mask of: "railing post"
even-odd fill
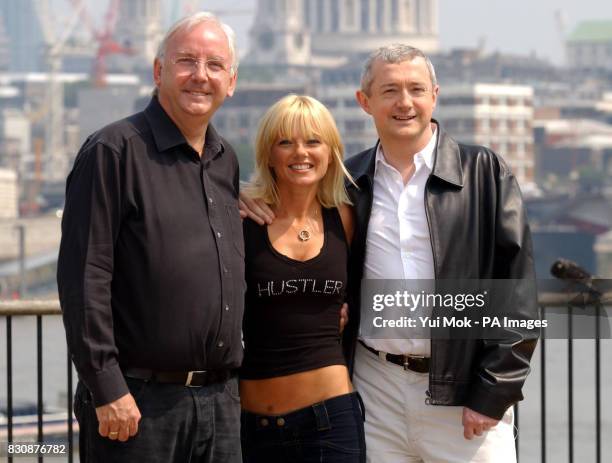
[[[573,463],[574,459],[574,443],[573,439],[574,437],[573,428],[574,424],[573,409],[573,307],[570,303],[567,308],[568,308],[568,441],[569,463]]]
[[[12,378],[12,317],[7,315],[6,320],[7,366],[7,439],[8,443],[13,443],[13,401]],[[11,463],[13,460],[12,456],[8,455],[8,462]]]
[[[37,411],[38,415],[37,430],[37,436],[38,442],[44,442],[43,429],[43,415],[44,411],[43,392],[43,350],[42,345],[43,341],[42,330],[42,315],[36,315],[37,347]],[[38,460],[40,462],[44,461],[42,455],[39,455]]]
[[[601,357],[600,334],[600,327],[601,303],[598,301],[595,308],[595,384],[595,397],[596,419],[596,463],[601,463]]]
[[[18,233],[19,260],[19,295],[20,299],[25,299],[27,291],[26,276],[25,262],[26,258],[25,243],[25,227],[22,223],[15,226]]]
[[[541,331],[540,352],[540,360],[541,376],[540,380],[541,426],[541,463],[546,463],[546,459],[547,451],[546,447],[547,443],[546,426],[546,356],[546,329],[544,326]]]
[[[70,351],[67,348],[67,411],[68,419],[67,423],[68,427],[68,463],[73,463],[73,453],[74,449],[73,440],[74,436],[73,425],[73,404],[72,400],[73,392],[72,360]]]

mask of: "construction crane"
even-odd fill
[[[52,15],[49,0],[37,0],[35,7],[41,26],[43,38],[45,44],[44,55],[47,67],[48,76],[44,100],[38,108],[27,115],[31,123],[35,123],[42,119],[44,123],[44,140],[39,138],[34,139],[35,171],[28,190],[25,209],[35,213],[37,206],[37,199],[43,179],[43,175],[50,180],[58,180],[65,174],[61,167],[65,161],[65,149],[63,135],[63,122],[64,98],[63,85],[59,82],[58,75],[61,69],[62,58],[66,45],[76,28],[80,12],[76,10],[72,15],[59,37],[57,36],[55,26],[51,19]]]
[[[567,16],[565,11],[561,9],[557,9],[554,13],[556,26],[559,37],[562,50],[563,51],[564,61],[568,60],[567,59],[566,43],[567,37]]]
[[[133,54],[134,50],[130,47],[119,44],[113,37],[117,20],[119,4],[119,0],[110,0],[107,10],[104,17],[104,22],[101,28],[97,28],[94,24],[91,17],[86,9],[84,8],[82,0],[72,0],[73,6],[80,11],[80,16],[92,35],[98,46],[92,71],[92,79],[95,86],[102,87],[106,85],[106,56],[113,54]]]

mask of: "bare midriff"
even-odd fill
[[[288,413],[331,398],[352,392],[353,388],[350,380],[347,367],[343,365],[333,365],[317,369],[274,378],[240,381],[240,389],[241,405],[244,410],[254,413],[265,415],[275,415]]]

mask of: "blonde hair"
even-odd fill
[[[279,100],[267,110],[260,123],[256,137],[255,156],[255,169],[250,182],[246,187],[246,194],[252,198],[261,199],[268,204],[277,206],[280,201],[274,173],[269,164],[270,157],[273,146],[280,138],[292,138],[296,133],[301,135],[305,138],[317,138],[329,146],[331,154],[331,159],[327,172],[319,184],[317,199],[324,208],[337,207],[343,204],[351,204],[344,183],[345,177],[355,183],[343,164],[344,150],[336,124],[329,110],[317,100],[309,96],[290,94]]]

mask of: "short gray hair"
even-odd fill
[[[223,22],[216,16],[212,13],[208,12],[196,12],[185,17],[174,23],[168,30],[159,45],[157,51],[155,58],[161,60],[165,53],[169,40],[176,32],[184,30],[187,31],[202,23],[210,22],[219,26],[224,32],[227,38],[230,55],[232,62],[230,69],[230,75],[234,75],[238,71],[239,60],[236,45],[236,38],[235,33],[231,27]]]
[[[361,79],[361,89],[365,94],[369,94],[373,79],[372,68],[375,62],[379,60],[388,63],[400,63],[406,61],[411,61],[418,57],[423,58],[427,66],[430,76],[431,83],[434,88],[437,84],[437,81],[434,67],[431,61],[424,52],[417,48],[402,44],[392,44],[392,45],[380,47],[372,53],[368,57],[364,64]]]

